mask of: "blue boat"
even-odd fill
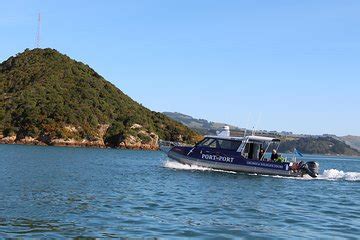
[[[194,146],[173,146],[167,154],[169,158],[184,164],[223,170],[258,174],[273,175],[296,177],[301,177],[308,175],[314,178],[318,176],[319,172],[319,164],[315,162],[297,162],[295,158],[291,161],[281,157],[276,152],[280,144],[280,139],[254,135],[241,137],[234,137],[230,136],[230,129],[226,125],[221,132],[213,136],[208,135]],[[268,153],[269,149],[274,154],[270,156]]]

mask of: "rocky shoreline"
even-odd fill
[[[159,138],[157,134],[150,132],[145,131],[142,126],[138,124],[135,124],[130,128],[137,132],[133,135],[127,135],[126,137],[122,137],[122,140],[113,145],[106,144],[103,137],[106,129],[102,129],[99,134],[99,137],[93,140],[83,139],[78,140],[71,138],[66,139],[58,138],[50,138],[49,135],[44,135],[36,137],[16,135],[8,136],[4,136],[0,134],[0,144],[18,144],[29,145],[52,146],[82,147],[107,148],[118,148],[122,149],[145,150],[159,150]],[[142,140],[139,136],[145,136],[146,141]]]
[[[29,137],[23,138],[25,139],[16,140],[16,136],[14,137],[8,137],[0,138],[0,144],[12,144],[27,145],[48,146],[52,146],[73,147],[77,147],[100,148],[117,148],[121,149],[142,150],[159,150],[159,145],[148,144],[136,143],[135,144],[127,142],[122,142],[117,146],[109,146],[104,144],[103,141],[90,141],[86,140],[78,141],[74,140],[54,139],[49,143],[43,142],[33,138]]]

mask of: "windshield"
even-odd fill
[[[233,140],[221,139],[209,138],[205,138],[204,140],[197,144],[197,146],[201,146],[206,147],[220,149],[236,151],[240,147],[241,143],[241,141],[239,140]]]

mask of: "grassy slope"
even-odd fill
[[[100,123],[111,125],[106,134],[107,140],[111,140],[115,136],[123,136],[131,132],[130,126],[135,123],[143,125],[148,131],[152,131],[158,134],[160,138],[167,140],[176,140],[180,137],[187,142],[195,142],[200,136],[188,128],[172,120],[161,113],[153,112],[134,101],[88,66],[80,62],[75,61],[53,49],[36,49],[28,50],[1,63],[0,68],[0,80],[2,103],[0,115],[1,119],[0,129],[5,136],[13,134],[36,137],[42,134],[47,134],[52,137],[63,138],[92,139],[97,137],[97,129]],[[76,126],[80,130],[75,133],[64,129],[66,125]]]
[[[360,136],[355,136],[347,135],[349,136],[344,136],[339,138],[343,141],[345,141],[345,143],[356,149],[360,151]]]
[[[360,152],[344,143],[331,137],[319,137],[315,138],[311,137],[304,138],[300,138],[296,140],[287,141],[283,142],[280,147],[280,151],[287,152],[292,151],[295,147],[302,152],[312,154],[327,154],[334,155],[338,154],[343,155],[348,155],[352,156],[356,155],[360,156]]]
[[[183,114],[175,112],[164,112],[164,114],[172,119],[177,121],[185,125],[201,134],[205,135],[210,134],[215,134],[217,130],[221,129],[223,126],[228,125],[232,131],[237,130],[239,130],[239,128],[224,123],[210,122],[204,119],[196,119],[190,116]]]

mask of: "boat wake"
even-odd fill
[[[276,176],[274,176],[266,175],[266,176],[278,178],[284,178],[300,180],[319,180],[338,181],[360,181],[360,172],[345,172],[340,170],[334,169],[326,169],[328,170],[324,170],[322,174],[319,174],[317,178],[313,178],[307,175],[301,178],[297,177]]]
[[[182,170],[200,171],[211,171],[220,172],[231,173],[235,174],[238,172],[215,169],[204,167],[194,165],[190,165],[184,164],[174,161],[166,160],[164,163],[164,167],[173,169]]]
[[[247,174],[250,175],[254,175],[270,177],[279,178],[284,178],[302,180],[318,180],[341,181],[341,180],[348,181],[360,181],[360,172],[345,172],[340,170],[334,169],[327,169],[321,174],[316,178],[312,178],[309,176],[305,176],[302,178],[295,177],[277,176],[268,175],[254,174]],[[211,171],[229,173],[233,174],[237,174],[237,172],[231,171],[221,170],[204,167],[193,165],[188,165],[184,164],[174,161],[166,160],[164,163],[164,167],[179,170],[202,171]]]
[[[334,169],[327,169],[329,170],[324,170],[323,174],[319,175],[318,178],[318,179],[331,180],[337,180],[356,181],[360,181],[360,172],[345,172],[340,170]]]

